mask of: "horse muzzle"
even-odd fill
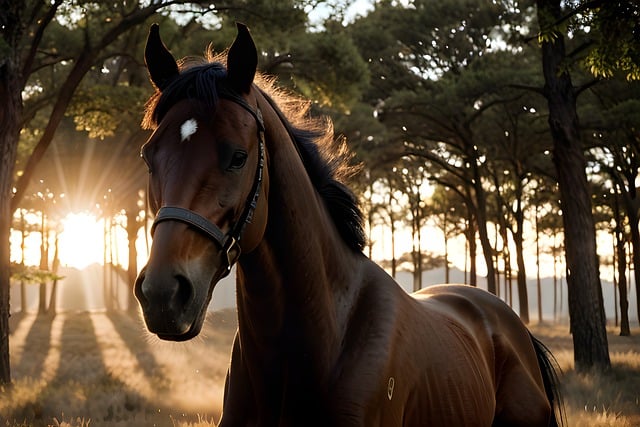
[[[207,298],[208,290],[199,290],[191,279],[186,275],[169,271],[166,267],[152,270],[145,267],[138,277],[135,284],[134,293],[140,304],[145,322],[149,331],[164,340],[177,341],[186,341],[198,335],[202,327],[209,299]]]

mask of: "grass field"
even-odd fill
[[[235,312],[225,311],[210,314],[200,339],[184,344],[165,343],[148,336],[140,321],[121,313],[64,313],[55,317],[15,314],[11,320],[12,332],[10,338],[13,388],[0,390],[0,427],[9,426],[214,426],[219,414],[225,375],[235,326]],[[609,339],[613,368],[609,374],[577,374],[572,367],[571,339],[565,326],[538,325],[531,329],[555,354],[564,372],[561,378],[567,409],[568,425],[573,426],[640,426],[640,329],[634,328],[632,337],[617,337],[612,329]]]
[[[594,373],[580,374],[575,371],[573,361],[572,339],[568,332],[568,326],[550,325],[537,325],[531,327],[532,332],[544,342],[554,354],[563,372],[560,378],[569,426],[592,427],[614,426],[619,427],[640,427],[640,328],[633,328],[629,337],[620,337],[617,329],[608,328],[608,341],[612,367],[611,371],[605,374]]]

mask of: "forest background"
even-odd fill
[[[394,277],[401,267],[413,271],[413,289],[422,288],[422,271],[441,264],[447,272],[451,262],[447,244],[441,257],[428,252],[434,238],[423,235],[426,226],[440,228],[447,242],[461,235],[465,243],[467,282],[477,285],[479,268],[486,272],[486,287],[506,300],[517,298],[521,319],[530,321],[526,259],[533,245],[538,268],[546,258],[566,280],[576,369],[610,369],[599,269],[610,264],[616,286],[621,335],[630,334],[629,304],[640,304],[634,272],[640,268],[637,185],[640,157],[640,5],[633,1],[385,1],[352,3],[335,0],[188,2],[1,1],[0,6],[0,96],[3,100],[0,129],[0,382],[9,383],[9,283],[40,283],[39,312],[54,310],[59,259],[56,242],[68,213],[88,210],[106,220],[103,240],[81,244],[103,246],[104,262],[132,283],[139,269],[136,242],[147,221],[144,199],[146,172],[139,159],[139,148],[149,135],[138,127],[144,105],[152,90],[142,61],[143,44],[150,24],[157,21],[175,56],[199,55],[210,42],[216,50],[227,46],[235,34],[235,20],[248,24],[260,50],[259,69],[278,78],[279,85],[313,101],[313,112],[332,117],[337,135],[344,136],[360,169],[351,183],[361,197],[369,230],[387,229],[391,258],[382,261]],[[10,270],[12,233],[41,235],[37,269],[25,265],[26,244]],[[114,231],[123,228],[129,242],[126,266],[114,266]],[[407,255],[396,257],[396,237],[405,229],[411,230]],[[131,298],[123,307],[134,312],[137,304]],[[373,233],[368,250],[372,256],[377,239]],[[637,301],[628,301],[629,287],[634,287]],[[112,294],[106,281],[103,292]]]

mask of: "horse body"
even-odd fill
[[[156,104],[159,125],[144,151],[151,170],[152,208],[159,209],[150,259],[134,287],[149,329],[166,339],[183,340],[198,334],[214,284],[237,259],[237,295],[238,327],[226,381],[221,426],[488,426],[493,425],[544,426],[554,419],[544,372],[537,362],[541,354],[515,313],[495,296],[469,286],[436,286],[408,296],[385,271],[361,254],[358,232],[345,233],[338,216],[348,225],[360,214],[339,183],[317,166],[316,152],[302,144],[273,99],[252,83],[255,71],[255,47],[245,27],[239,27],[239,35],[230,50],[224,84],[232,88],[222,90],[214,108],[204,105],[192,110],[189,99]],[[155,26],[148,42],[147,62],[152,80],[160,92],[171,93],[171,82],[179,81],[170,55],[159,40]],[[244,225],[235,221],[247,217]]]
[[[501,301],[485,292],[468,286],[430,287],[413,296],[407,295],[387,273],[360,253],[355,253],[343,244],[306,173],[299,156],[266,99],[258,98],[258,103],[267,123],[273,124],[266,136],[269,162],[269,219],[264,237],[255,251],[240,258],[238,289],[239,332],[234,347],[221,425],[421,426],[426,425],[489,426],[494,421],[498,402],[501,416],[511,412],[519,417],[517,425],[546,425],[550,411],[540,374],[506,386],[496,374],[496,366],[502,369],[515,360],[514,369],[534,373],[539,369],[527,331],[512,310]],[[530,395],[509,403],[509,399],[521,388],[532,391]],[[503,342],[520,344],[528,353],[516,355],[520,348],[504,348]],[[499,386],[511,388],[503,393],[506,399],[495,402]],[[247,372],[239,377],[240,385],[235,383],[237,371]],[[236,419],[238,412],[244,418],[242,422]],[[227,413],[234,414],[227,423]]]

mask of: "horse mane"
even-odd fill
[[[327,117],[314,117],[309,114],[311,103],[276,86],[276,79],[257,73],[254,81],[255,85],[278,115],[292,139],[314,186],[322,198],[328,211],[342,238],[348,246],[355,250],[362,251],[366,243],[362,214],[356,195],[344,184],[357,170],[350,162],[353,156],[348,149],[344,138],[334,139],[334,131],[332,121]],[[204,57],[186,57],[178,62],[180,73],[161,93],[158,89],[145,104],[145,112],[142,122],[143,129],[155,129],[172,105],[183,99],[192,99],[201,101],[204,108],[215,108],[219,98],[218,84],[226,79],[226,54],[214,55],[210,47]]]

